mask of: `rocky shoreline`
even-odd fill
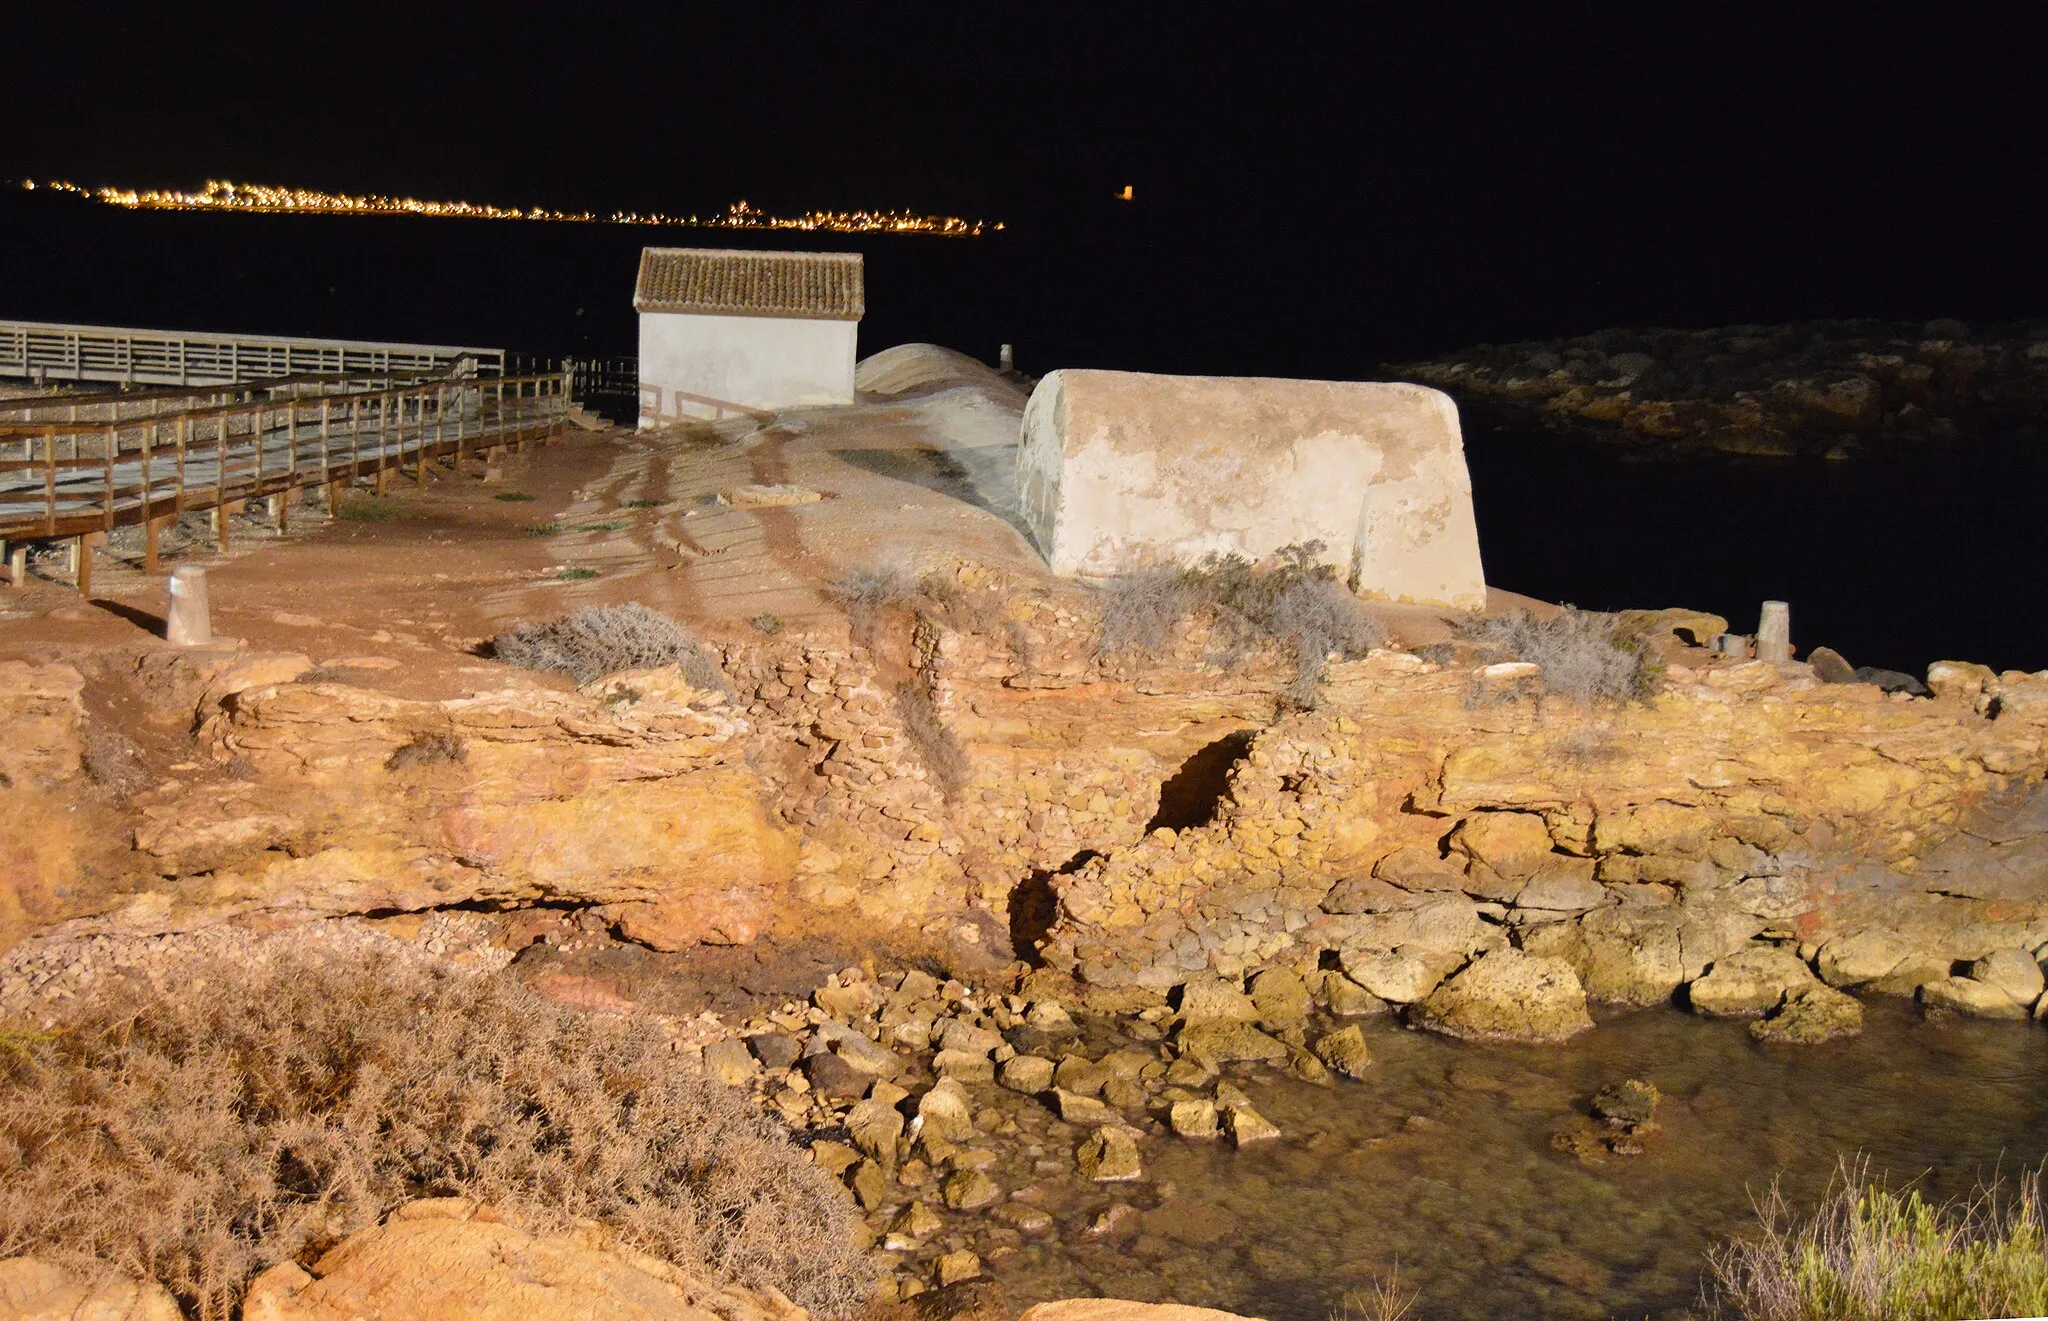
[[[885,602],[700,627],[709,673],[658,665],[573,681],[508,666],[422,609],[392,624],[316,633],[317,617],[275,610],[263,624],[320,643],[194,649],[23,642],[0,667],[0,1014],[29,1018],[193,954],[246,960],[392,941],[600,1014],[661,1014],[678,1055],[757,1097],[857,1199],[900,1302],[963,1285],[1044,1244],[1100,1243],[1181,1213],[1156,1169],[1180,1143],[1243,1146],[1300,1161],[1365,1159],[1377,1137],[1335,1144],[1277,1121],[1262,1086],[1370,1087],[1374,1032],[1396,1023],[1460,1041],[1565,1049],[1616,1007],[1670,1006],[1747,1021],[1758,1051],[1798,1050],[1856,1034],[1869,996],[1912,997],[1930,1014],[2039,1020],[2048,940],[2048,675],[1937,662],[1919,697],[1828,664],[1769,664],[1708,649],[1727,621],[1688,610],[1634,612],[1600,621],[1653,679],[1635,700],[1580,700],[1539,662],[1485,653],[1447,612],[1375,602],[1386,645],[1327,662],[1304,699],[1297,659],[1272,646],[1235,650],[1197,613],[1140,655],[1103,654],[1104,592],[998,564],[934,554]],[[637,950],[670,969],[811,943],[845,955],[734,1008],[644,1004],[580,959]],[[1555,1141],[1580,1160],[1629,1155],[1655,1133],[1653,1117],[1622,1075],[1599,1078]]]
[[[1973,326],[1947,319],[1927,322],[1823,321],[1696,330],[1610,329],[1572,338],[1475,347],[1439,359],[1387,365],[1388,374],[1446,389],[1472,412],[1468,433],[1488,425],[1540,426],[1623,446],[1630,456],[1676,459],[1709,457],[1849,459],[1905,446],[1933,446],[1992,435],[2031,436],[2048,402],[2048,325]]]

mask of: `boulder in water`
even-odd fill
[[[1578,975],[1564,959],[1535,956],[1508,947],[1482,955],[1439,987],[1417,1010],[1417,1023],[1430,1030],[1470,1040],[1549,1042],[1562,1041],[1594,1027]]]
[[[1761,1042],[1788,1044],[1817,1044],[1859,1034],[1864,1026],[1861,1004],[1852,996],[1821,983],[1792,994],[1773,1015],[1750,1023],[1749,1031]]]

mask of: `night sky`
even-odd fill
[[[1837,9],[1809,19],[1796,6],[1352,7],[1340,25],[1305,22],[1282,7],[794,6],[676,4],[427,9],[335,4],[245,10],[47,6],[9,19],[0,89],[0,177],[190,189],[211,178],[578,210],[719,211],[740,198],[773,211],[890,207],[1007,221],[996,239],[766,234],[438,220],[130,213],[51,195],[0,189],[0,317],[488,345],[554,358],[633,352],[632,278],[641,244],[856,248],[868,261],[861,352],[930,339],[993,361],[1004,342],[1031,375],[1062,366],[1353,379],[1466,346],[1632,325],[1691,327],[1843,317],[1988,321],[2048,317],[2048,97],[2042,23],[2012,8]],[[2048,627],[2036,613],[1987,607],[2031,594],[2044,456],[2031,442],[1855,472],[1648,473],[1569,453],[1541,436],[1468,432],[1490,581],[1595,608],[1681,602],[1751,619],[1762,596],[1793,600],[1802,637],[1906,669],[1951,654],[2031,667],[2048,663]],[[1959,591],[1949,546],[1973,566]]]
[[[890,206],[1007,219],[1023,233],[1133,246],[1140,269],[1116,285],[1123,299],[1156,299],[1162,320],[1219,305],[1253,318],[1306,319],[1348,334],[1395,317],[1412,330],[1359,346],[1409,351],[1624,323],[1704,324],[1828,315],[2007,317],[2047,309],[2040,208],[2045,110],[2038,29],[1944,5],[1889,26],[1873,10],[1840,19],[1728,18],[1726,6],[1639,6],[1586,21],[1554,9],[1458,11],[1446,6],[1357,7],[1341,26],[1304,23],[1273,10],[1149,9],[1150,18],[1019,6],[711,7],[555,5],[539,11],[273,7],[231,21],[169,5],[146,14],[71,5],[26,46],[48,52],[0,80],[8,143],[0,174],[162,187],[218,177],[565,207],[721,208],[739,196],[771,208]],[[1128,183],[1138,199],[1121,213],[1111,195]]]

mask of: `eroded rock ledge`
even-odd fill
[[[8,878],[24,928],[52,912],[70,933],[148,934],[225,922],[543,903],[590,909],[627,938],[667,950],[860,923],[880,939],[969,941],[1000,962],[1015,948],[1094,984],[1168,988],[1209,972],[1236,979],[1273,966],[1340,973],[1361,995],[1418,1006],[1475,958],[1508,949],[1564,963],[1595,1000],[1654,1004],[1745,950],[1782,949],[1825,984],[1911,993],[1963,973],[1963,963],[2048,943],[2048,808],[2033,795],[2048,758],[2048,676],[1937,665],[1931,701],[1816,680],[1806,667],[1733,662],[1666,639],[1670,679],[1648,705],[1584,710],[1396,649],[1332,667],[1318,710],[1283,714],[1281,665],[1215,672],[1198,632],[1136,671],[1097,662],[1084,600],[1050,589],[1007,594],[988,628],[889,619],[863,640],[769,640],[722,649],[732,692],[695,691],[671,671],[618,674],[571,692],[507,669],[504,688],[440,702],[394,696],[313,670],[304,656],[151,651],[126,678],[164,720],[197,728],[195,759],[124,802],[126,836],[111,844],[127,894],[88,904],[79,858],[47,844],[74,832],[75,807],[98,792],[82,772],[78,672],[62,663],[0,667],[0,713],[7,721]],[[970,777],[942,788],[905,717],[903,687],[914,686],[966,750]],[[1773,973],[1735,998],[1768,1013],[1808,988]],[[1992,980],[1928,993],[1969,1009]]]

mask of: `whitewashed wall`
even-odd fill
[[[1189,561],[1211,552],[1242,554],[1257,560],[1287,545],[1321,540],[1325,560],[1368,597],[1470,607],[1483,606],[1485,594],[1469,480],[1455,405],[1441,392],[1411,384],[1193,377],[1063,369],[1045,376],[1026,405],[1018,466],[1021,513],[1052,568],[1064,575],[1104,576],[1143,562]]]
[[[647,427],[685,417],[712,417],[714,407],[676,397],[679,392],[761,409],[853,402],[857,325],[856,321],[667,313],[641,313],[639,350],[640,426]]]

